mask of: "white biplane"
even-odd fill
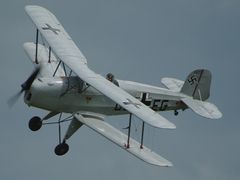
[[[106,78],[94,72],[88,67],[86,59],[55,16],[45,8],[38,6],[26,6],[25,10],[35,25],[36,27],[36,42],[30,42],[24,43],[24,48],[27,54],[35,66],[35,70],[30,76],[21,86],[22,88],[18,96],[25,91],[24,100],[27,105],[43,109],[50,111],[44,118],[34,117],[29,120],[29,128],[33,131],[39,130],[43,124],[52,124],[45,121],[59,114],[58,126],[59,124],[59,143],[55,149],[55,153],[60,156],[65,154],[70,149],[66,141],[83,125],[87,126],[145,162],[159,166],[172,166],[172,163],[157,154],[143,145],[144,127],[145,123],[157,128],[176,129],[175,125],[156,112],[163,111],[173,110],[176,116],[179,110],[191,109],[196,113],[206,118],[215,119],[221,118],[222,114],[214,104],[204,101],[209,98],[210,93],[211,74],[208,70],[202,69],[196,70],[189,74],[185,82],[174,78],[163,78],[162,83],[168,88],[161,88],[140,83],[115,79],[114,75],[109,73]],[[129,114],[129,123],[127,135],[104,121],[104,117],[108,115],[120,115],[122,114]],[[132,115],[134,115],[143,121],[141,132],[141,143],[130,137]],[[61,122],[71,121],[65,136],[61,139]],[[39,33],[45,42],[43,46],[39,42]],[[18,98],[14,97],[9,100],[9,104],[13,104]],[[69,113],[71,116],[67,118],[62,118],[62,113]]]

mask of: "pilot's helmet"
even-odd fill
[[[114,79],[114,75],[112,73],[108,73],[106,76],[106,77],[109,81],[113,81]]]

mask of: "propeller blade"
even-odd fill
[[[19,92],[10,98],[9,99],[7,102],[9,107],[12,108],[18,100],[21,95],[24,91],[29,90],[33,82],[39,73],[40,71],[40,67],[37,67],[28,78],[21,86],[22,88]]]
[[[23,90],[20,91],[16,94],[10,98],[9,99],[7,102],[9,107],[12,108],[16,103],[23,92]]]
[[[39,67],[37,68],[36,68],[26,81],[21,85],[23,91],[28,90],[29,90],[33,82],[37,76],[40,70],[40,67]]]

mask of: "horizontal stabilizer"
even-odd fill
[[[127,141],[127,135],[126,135],[109,124],[101,120],[82,116],[80,113],[75,113],[74,117],[87,126],[100,134],[105,137],[119,146],[123,149],[137,157],[142,160],[150,164],[158,166],[172,166],[172,163],[157,154],[146,147],[144,145],[142,149],[140,147],[140,143],[135,140],[131,138],[130,139],[130,147],[128,148],[126,147]]]
[[[208,102],[204,102],[199,100],[195,100],[195,99],[188,97],[190,98],[183,98],[182,101],[190,108],[196,113],[200,115],[201,116],[211,119],[218,119],[222,117],[222,114],[217,107],[213,104]]]
[[[168,78],[166,77],[161,79],[161,83],[163,84],[169,89],[175,92],[180,92],[181,89],[184,83],[184,81],[173,78]]]

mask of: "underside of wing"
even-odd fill
[[[87,67],[87,62],[85,58],[81,52],[74,43],[70,37],[61,25],[54,15],[44,8],[37,6],[26,6],[26,11],[33,21],[52,49],[59,58],[69,67],[84,81],[112,100],[131,113],[135,115],[147,123],[155,127],[162,128],[172,129],[176,128],[174,124],[170,122],[166,119],[158,114],[138,100],[103,77],[97,74],[91,70]]]
[[[81,113],[77,113],[73,116],[77,119],[82,123],[84,124],[98,133],[105,137],[119,146],[123,149],[137,157],[142,160],[150,164],[158,166],[172,166],[172,163],[157,154],[146,147],[140,148],[140,143],[131,138],[130,139],[130,147],[128,148],[126,147],[127,139],[128,137],[123,133],[104,121],[95,118],[89,117],[85,117],[80,114]]]

